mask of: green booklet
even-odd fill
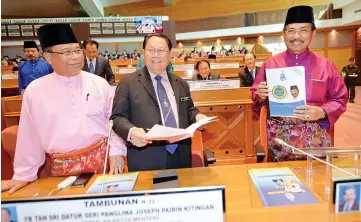
[[[138,176],[139,172],[134,172],[136,173],[119,174],[115,175],[105,175],[103,193],[116,192],[132,191],[133,189]],[[101,189],[102,185],[103,177],[102,175],[99,175],[91,186],[87,191],[86,193],[101,193]]]

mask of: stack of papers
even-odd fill
[[[200,127],[204,125],[214,121],[217,116],[212,116],[214,117],[208,117],[201,120],[189,126],[189,127],[185,129],[173,128],[160,125],[156,124],[150,129],[146,135],[146,139],[151,140],[157,141],[161,141],[165,140],[170,142],[171,143],[172,143],[185,139],[192,137],[195,131]]]

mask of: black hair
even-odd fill
[[[243,60],[244,62],[245,60],[245,56],[248,54],[252,54],[254,58],[255,59],[256,59],[256,55],[254,53],[250,52],[247,51],[244,55]]]
[[[83,43],[83,48],[85,49],[88,44],[94,45],[95,43],[97,50],[99,47],[99,43],[97,41],[93,40],[85,40]]]
[[[155,37],[164,38],[162,39],[166,40],[168,46],[169,52],[172,48],[172,44],[169,38],[165,35],[158,33],[154,34],[152,34],[145,36],[143,43],[143,49],[147,48],[146,47],[146,45],[148,41],[151,37]]]
[[[191,59],[193,58],[189,56],[185,56],[184,58],[184,62],[185,62],[189,59]]]
[[[344,194],[345,196],[346,190],[353,189],[355,193],[356,191],[356,190],[354,186],[346,186],[343,192],[343,196]]]
[[[208,60],[200,60],[196,63],[195,68],[197,71],[199,66],[201,63],[207,63],[209,68],[210,68],[210,64]]]

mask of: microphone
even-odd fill
[[[104,183],[106,170],[108,159],[109,150],[111,139],[112,128],[113,126],[114,121],[112,120],[109,121],[108,135],[107,142],[106,155],[105,157],[103,171],[102,180],[101,193],[103,193]]]

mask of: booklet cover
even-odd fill
[[[308,204],[314,204],[318,203],[317,199],[314,196],[301,182],[293,172],[288,168],[265,168],[261,169],[250,169],[249,173],[262,200],[263,204],[267,207],[280,206],[299,205]]]
[[[267,84],[270,90],[269,95],[269,110],[270,116],[277,117],[294,117],[294,111],[296,107],[302,105],[306,105],[306,98],[305,75],[305,68],[302,66],[297,66],[293,67],[289,67],[272,69],[266,69],[266,76]]]
[[[134,172],[136,173],[119,174],[115,175],[105,175],[103,193],[116,192],[132,191],[136,181],[139,172]],[[101,191],[103,176],[99,175],[91,186],[87,191],[86,193],[101,193]]]

